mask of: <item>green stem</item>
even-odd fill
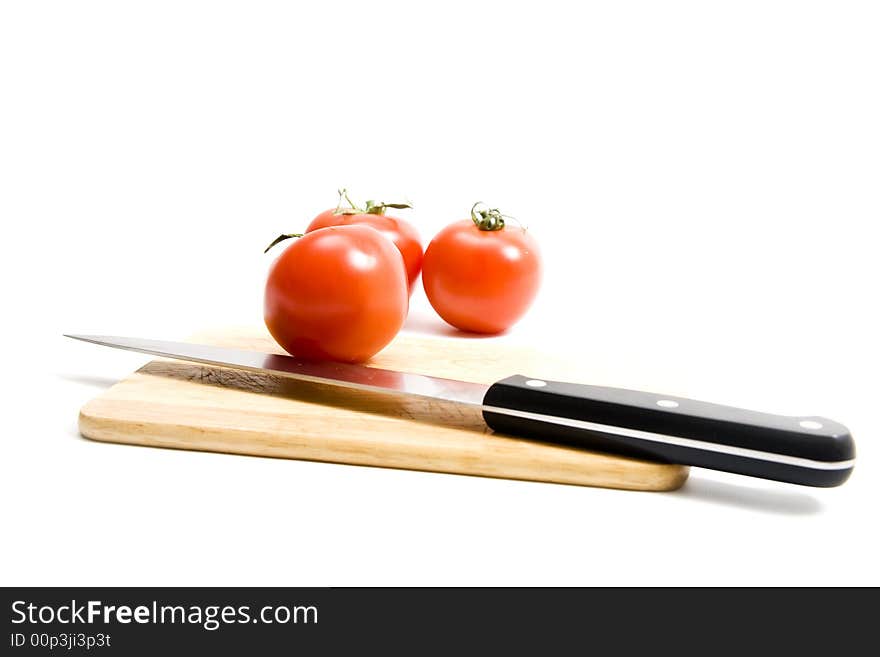
[[[384,215],[386,207],[384,204],[376,202],[372,200],[367,200],[365,207],[365,213],[369,214],[380,215]]]

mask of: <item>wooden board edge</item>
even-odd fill
[[[288,448],[274,453],[256,454],[244,448],[236,448],[235,436],[245,444],[250,431],[225,429],[222,433],[214,430],[170,423],[152,422],[132,422],[122,431],[118,420],[93,413],[88,402],[80,411],[78,425],[81,436],[93,441],[176,449],[303,460],[373,467],[384,467],[450,474],[596,487],[648,492],[665,492],[678,490],[688,478],[690,468],[680,465],[656,463],[627,459],[627,468],[635,468],[639,473],[603,473],[599,471],[586,472],[568,469],[555,470],[544,477],[536,476],[534,470],[517,472],[513,469],[501,473],[493,470],[492,465],[476,461],[459,462],[454,467],[440,463],[431,468],[422,460],[409,460],[403,456],[393,464],[386,458],[371,458],[362,452],[338,453],[332,458],[322,458],[307,449],[297,452]],[[197,430],[201,435],[201,441],[183,447],[175,436]]]

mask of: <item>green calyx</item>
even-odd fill
[[[387,208],[396,209],[409,209],[413,207],[410,203],[388,203],[380,201],[367,200],[365,206],[361,207],[354,203],[348,195],[347,190],[343,188],[338,190],[339,197],[339,201],[333,214],[367,214],[384,215]],[[343,207],[343,203],[347,203],[348,207]]]
[[[497,231],[502,230],[505,226],[505,219],[513,218],[503,214],[496,208],[489,208],[484,202],[476,202],[471,209],[471,219],[479,230],[486,231]]]
[[[299,238],[303,236],[303,234],[281,234],[270,243],[268,247],[264,250],[264,254],[266,253],[276,245],[281,242],[293,238]]]
[[[334,209],[333,214],[340,215],[365,214],[384,215],[387,208],[398,209],[409,209],[413,207],[409,202],[403,203],[388,203],[380,201],[368,200],[364,207],[357,206],[350,198],[346,189],[342,188],[338,190],[339,201],[336,208]],[[292,233],[290,234],[282,234],[275,238],[263,252],[266,253],[279,243],[288,239],[303,237],[303,233]]]

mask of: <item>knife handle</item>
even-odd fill
[[[830,487],[842,484],[852,472],[855,456],[854,442],[847,428],[839,423],[821,417],[793,417],[769,414],[676,397],[613,388],[540,380],[517,375],[491,385],[483,400],[483,417],[492,430],[532,439],[581,447],[663,462],[690,465],[809,486]]]

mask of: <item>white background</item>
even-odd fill
[[[3,251],[3,422],[0,446],[0,580],[4,584],[183,585],[508,584],[880,584],[878,563],[877,246],[880,168],[878,9],[872,2],[469,2],[439,3],[5,2],[0,9],[0,211]],[[696,470],[680,493],[651,494],[100,444],[78,437],[77,408],[147,359],[62,339],[62,331],[178,338],[216,324],[260,325],[265,244],[279,232],[299,229],[331,204],[341,184],[360,197],[411,198],[417,207],[410,215],[426,239],[481,198],[524,220],[544,248],[547,270],[542,294],[529,316],[506,338],[577,358],[585,382],[633,387],[783,413],[830,416],[849,425],[857,439],[860,459],[852,479],[840,489],[810,489]],[[419,290],[414,299],[408,330],[445,332]]]

